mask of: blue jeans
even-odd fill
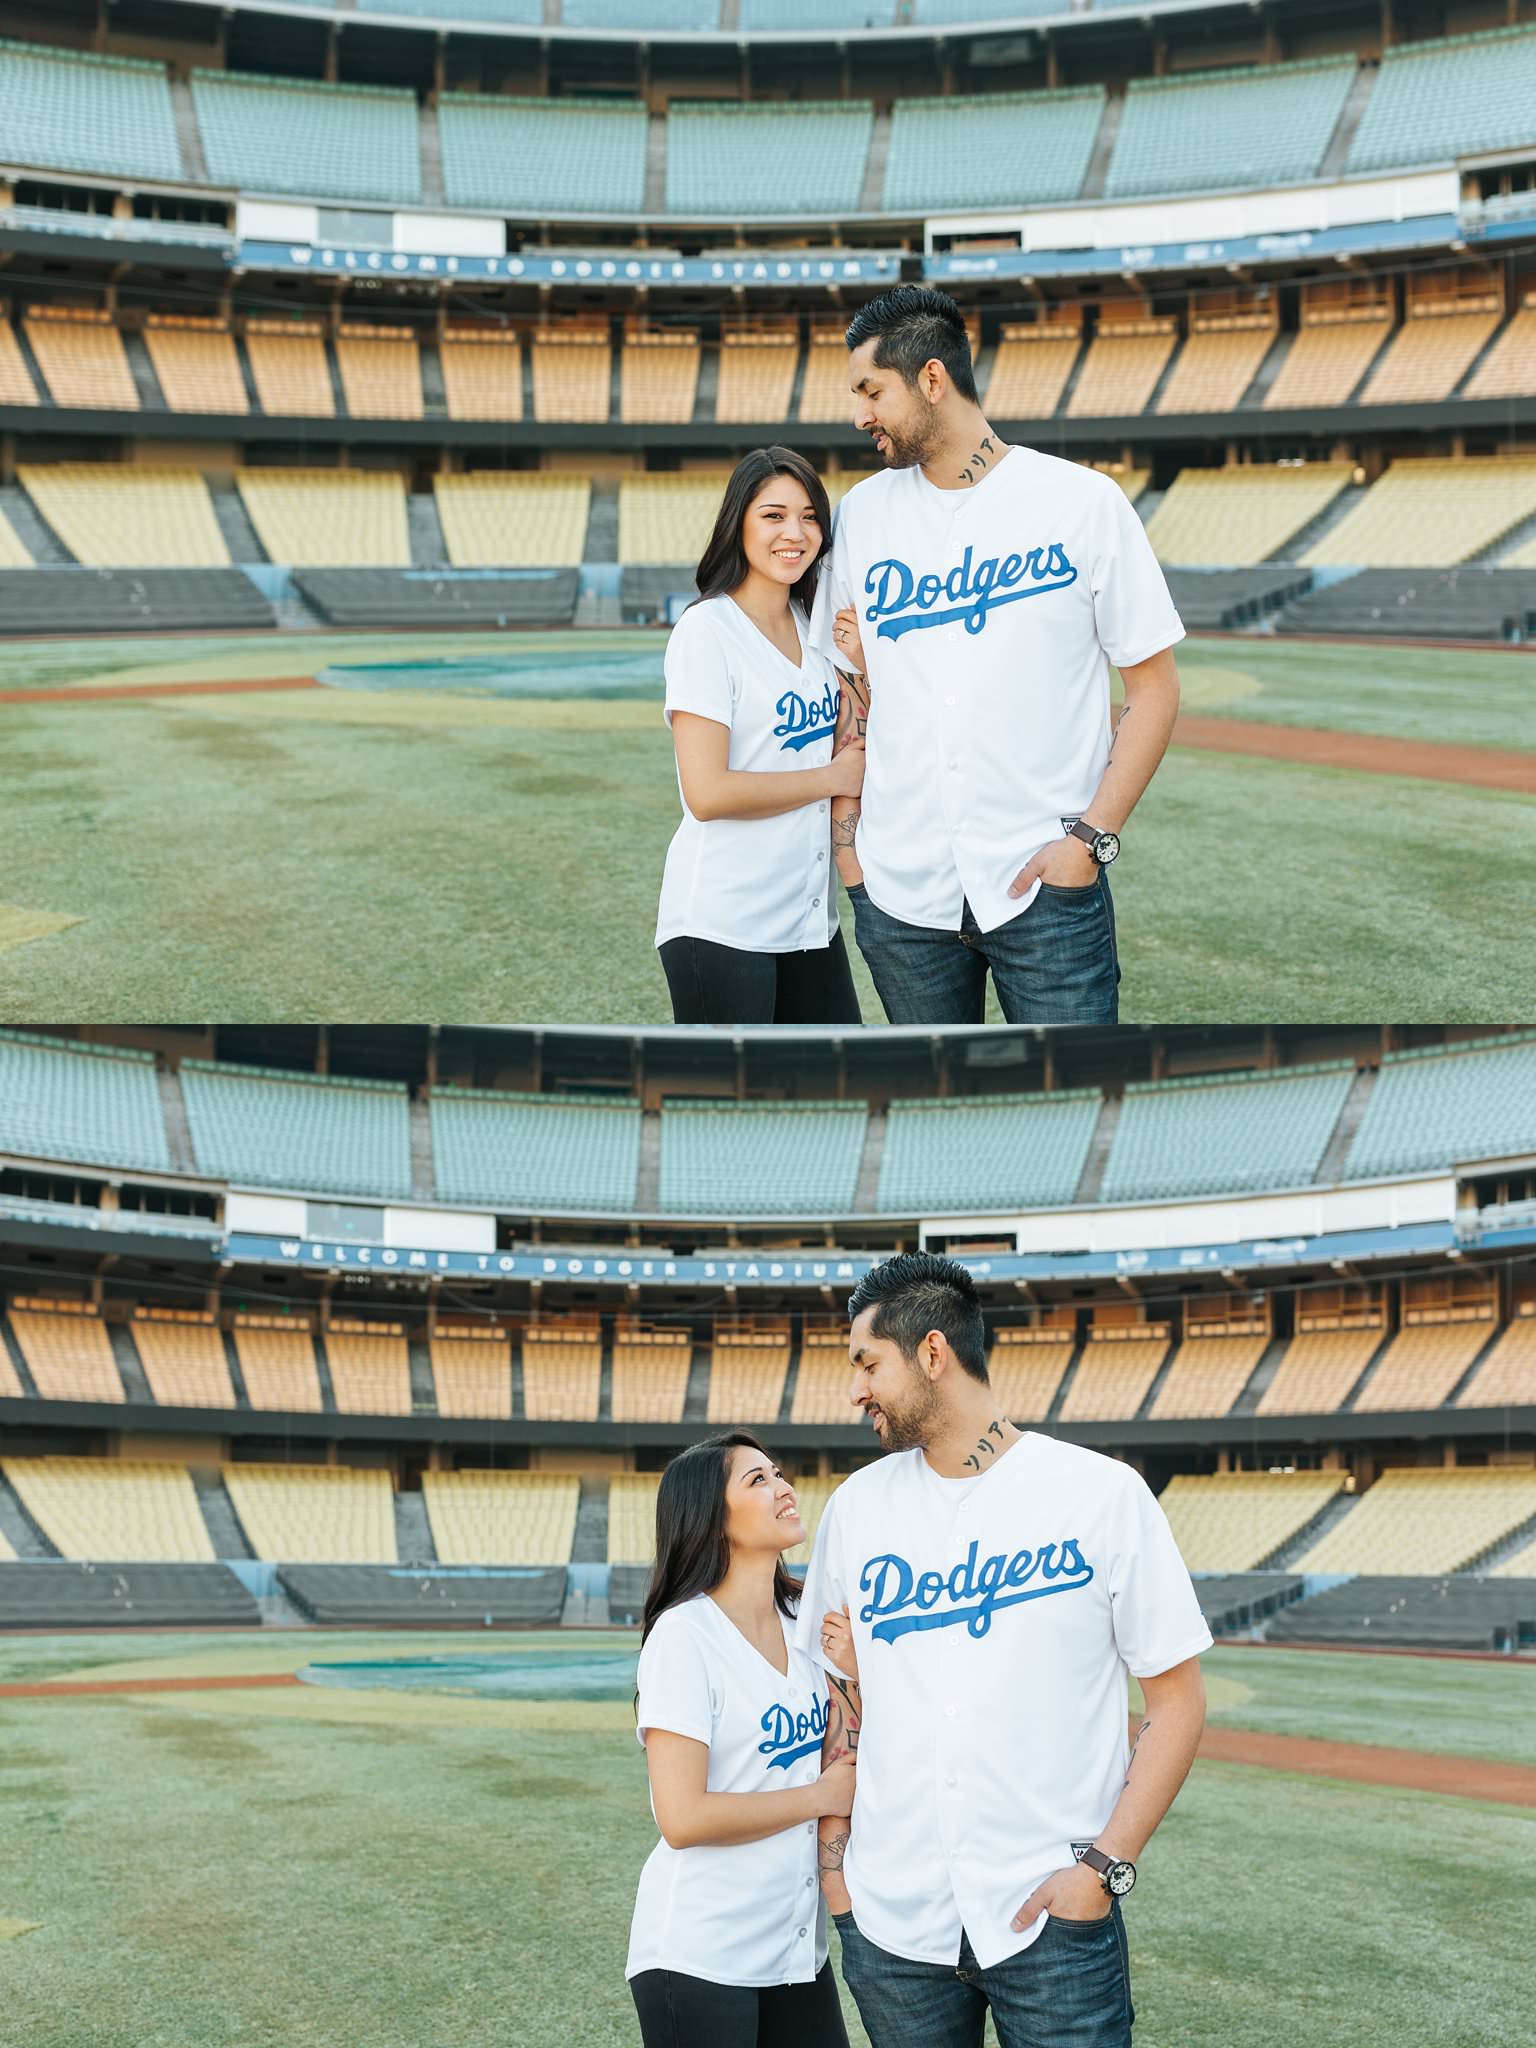
[[[833,1916],[841,1940],[843,1975],[874,2048],[981,2048],[986,2011],[991,2011],[1000,2048],[1130,2048],[1133,2021],[1127,1945],[1118,1902],[1102,1921],[1051,1920],[1030,1948],[983,1970],[963,1934],[957,1964],[944,1966],[906,1960],[878,1948],[860,1932],[852,1913]]]
[[[889,1022],[894,1025],[980,1024],[984,1019],[985,987],[989,967],[1006,1021],[1016,1024],[1112,1024],[1118,1022],[1118,966],[1113,905],[1106,872],[1101,871],[1097,882],[1078,890],[1043,884],[1026,911],[990,932],[981,933],[966,902],[959,931],[935,930],[906,923],[875,906],[861,883],[850,888],[857,940]]]

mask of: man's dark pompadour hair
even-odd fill
[[[961,309],[949,295],[928,287],[908,284],[897,286],[867,303],[855,315],[846,330],[845,339],[850,352],[877,337],[874,364],[896,371],[912,389],[924,365],[934,358],[942,362],[958,395],[975,403],[977,398],[969,339]]]
[[[985,1383],[988,1379],[984,1321],[975,1283],[966,1268],[951,1260],[928,1252],[903,1253],[879,1264],[859,1282],[848,1304],[850,1322],[872,1307],[871,1335],[895,1342],[905,1358],[915,1360],[918,1344],[931,1330],[942,1333],[966,1373]]]

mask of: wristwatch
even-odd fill
[[[1120,839],[1116,833],[1094,827],[1085,820],[1077,818],[1066,827],[1070,836],[1075,836],[1087,844],[1096,863],[1102,868],[1113,862],[1118,856],[1120,849]]]
[[[1099,1873],[1104,1890],[1112,1899],[1121,1898],[1128,1894],[1136,1882],[1136,1868],[1132,1862],[1110,1857],[1095,1846],[1090,1845],[1082,1850],[1080,1860]]]

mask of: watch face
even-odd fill
[[[1101,832],[1095,840],[1092,851],[1096,860],[1102,865],[1107,865],[1117,857],[1120,850],[1120,841],[1116,834],[1109,832]]]
[[[1123,1896],[1131,1890],[1135,1882],[1136,1873],[1133,1865],[1127,1862],[1117,1862],[1106,1875],[1106,1882],[1112,1895],[1118,1897]]]

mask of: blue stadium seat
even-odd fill
[[[288,193],[410,203],[422,197],[416,94],[404,90],[336,85],[248,74],[193,70],[191,89],[211,179],[257,193]]]
[[[171,1167],[153,1054],[104,1046],[76,1047],[35,1035],[0,1030],[0,1149],[21,1155],[169,1171]]]
[[[1215,1076],[1160,1083],[1128,1084],[1100,1191],[1105,1203],[1252,1191],[1305,1185],[1312,1180],[1354,1079],[1354,1064],[1341,1062],[1290,1068],[1271,1075]]]
[[[673,102],[667,115],[667,211],[699,216],[753,214],[785,209],[786,204],[804,213],[856,211],[859,203],[873,125],[873,108],[869,101],[806,101],[798,102]]]
[[[1536,29],[1530,26],[1390,47],[1382,55],[1380,70],[1349,152],[1347,170],[1360,172],[1424,162],[1448,162],[1467,153],[1525,147],[1536,132]]]
[[[639,1103],[632,1098],[597,1101],[554,1095],[510,1095],[442,1087],[433,1092],[430,1103],[436,1185],[440,1200],[534,1209],[629,1210],[635,1205],[641,1126]]]
[[[1130,81],[1106,181],[1106,197],[1117,198],[1219,187],[1268,186],[1299,181],[1315,176],[1357,73],[1353,59],[1321,59]]]
[[[184,1061],[179,1073],[198,1170],[208,1175],[265,1185],[368,1196],[409,1198],[411,1190],[408,1090],[403,1083],[367,1082],[295,1075],[291,1072],[200,1061]]]
[[[542,23],[544,17],[543,0],[355,0],[359,12],[376,12],[454,20],[477,20],[521,26],[533,26]],[[331,0],[302,0],[302,4],[327,5]]]
[[[1068,200],[1078,196],[1090,160],[1106,97],[1102,85],[1060,91],[897,101],[894,106],[883,199],[887,211],[906,211]]]
[[[1097,1088],[1055,1093],[934,1100],[898,1100],[891,1103],[881,1167],[877,1207],[888,1214],[921,1215],[943,1210],[1006,1209],[1067,1205],[1072,1202],[1103,1101]]]
[[[438,105],[445,197],[449,204],[526,210],[554,205],[570,213],[639,213],[644,203],[648,118],[644,104],[563,98],[556,100],[445,94]]]
[[[1536,1152],[1536,1036],[1533,1032],[1468,1050],[1439,1048],[1386,1055],[1347,1158],[1347,1177],[1363,1179],[1434,1168],[1445,1169],[1458,1161]]]
[[[659,1199],[662,1210],[681,1215],[843,1214],[852,1208],[867,1125],[868,1107],[862,1103],[757,1103],[671,1101],[664,1103],[661,1126]]]
[[[82,54],[5,40],[0,43],[0,149],[10,163],[60,167],[117,176],[129,175],[177,181],[185,179],[167,73],[163,64]]]
[[[564,25],[571,28],[670,31],[710,31],[720,27],[720,0],[564,0],[562,15]]]

